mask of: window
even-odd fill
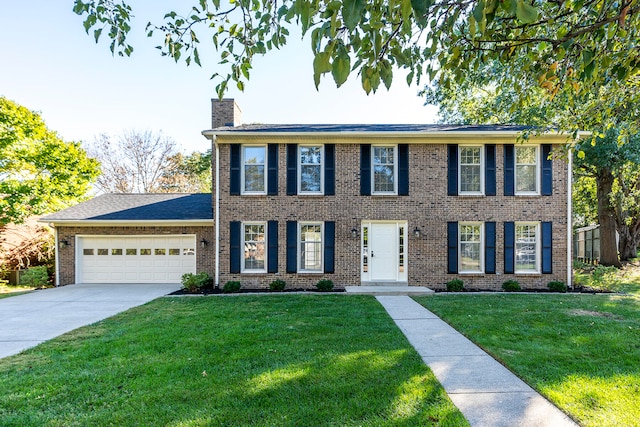
[[[126,255],[130,255],[129,256],[133,255],[137,255],[137,249],[133,248],[127,248],[126,251]]]
[[[266,146],[242,146],[242,189],[243,194],[266,194]]]
[[[170,248],[169,251],[169,255],[172,256],[180,255],[180,249],[176,248]]]
[[[112,255],[123,255],[123,249],[112,249]]]
[[[482,195],[484,190],[484,179],[483,168],[484,158],[482,146],[461,146],[459,153],[459,194]]]
[[[299,146],[299,170],[298,182],[299,184],[298,193],[303,194],[323,194],[323,146]]]
[[[459,223],[459,273],[483,273],[484,256],[483,251],[483,223]]]
[[[262,223],[243,223],[242,244],[244,250],[244,254],[242,262],[242,272],[266,272],[266,224],[261,222]]]
[[[156,248],[154,252],[156,256],[162,256],[166,255],[166,249],[162,248]]]
[[[515,223],[515,273],[539,273],[540,258],[539,255],[539,223]]]
[[[298,270],[302,272],[323,272],[323,230],[322,223],[299,223],[299,237],[298,250],[300,255],[299,260],[299,265]]]
[[[515,146],[515,190],[516,194],[523,195],[529,194],[534,195],[539,193],[538,184],[538,178],[539,173],[538,168],[539,163],[538,158],[539,157],[538,153],[539,151],[537,146]]]
[[[83,255],[94,255],[94,250],[92,249],[83,249]]]
[[[397,194],[397,189],[396,185],[397,179],[396,156],[396,146],[372,146],[372,166],[373,194]]]

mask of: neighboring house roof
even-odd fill
[[[222,132],[299,132],[358,133],[408,132],[413,133],[422,132],[426,133],[433,132],[520,132],[528,130],[533,130],[536,128],[530,126],[508,125],[462,125],[440,124],[248,124],[235,127],[229,126],[212,129],[215,133]]]
[[[42,217],[39,222],[61,223],[74,222],[116,222],[157,221],[161,222],[172,221],[209,221],[213,219],[211,193],[185,194],[170,193],[166,194],[144,193],[146,194],[104,194],[87,201],[55,213]]]

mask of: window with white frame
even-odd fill
[[[323,194],[324,190],[323,181],[324,183],[323,175],[324,149],[322,145],[312,146],[301,145],[299,147],[298,190],[298,194]]]
[[[372,146],[372,179],[373,185],[372,194],[397,194],[397,166],[396,162],[397,146]]]
[[[299,238],[298,242],[299,262],[298,270],[301,272],[323,272],[323,227],[321,222],[315,223],[299,223]]]
[[[515,223],[515,273],[539,273],[540,269],[540,224],[532,222],[523,222],[521,223]]]
[[[484,154],[483,146],[460,146],[459,155],[459,194],[482,195],[484,190],[484,176],[483,172]]]
[[[267,176],[266,169],[267,149],[266,145],[257,146],[249,145],[242,146],[242,184],[243,194],[266,194],[266,180]]]
[[[481,273],[485,270],[483,269],[484,261],[484,228],[482,223],[459,223],[459,273]]]
[[[244,251],[242,270],[242,272],[266,272],[266,223],[262,222],[243,223],[242,244]]]
[[[537,194],[539,193],[538,181],[539,171],[539,147],[535,146],[515,146],[515,192],[520,195]]]

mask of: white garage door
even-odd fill
[[[180,283],[183,273],[195,273],[196,269],[195,251],[196,247],[196,240],[194,235],[181,235],[179,236],[90,236],[78,237],[77,277],[78,283]]]

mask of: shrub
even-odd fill
[[[271,291],[281,291],[285,289],[286,283],[284,280],[280,279],[276,279],[269,284],[269,287]]]
[[[502,285],[502,289],[507,292],[516,292],[521,291],[520,283],[516,280],[506,280]]]
[[[28,268],[26,272],[22,273],[20,277],[20,285],[33,287],[46,286],[49,278],[46,266],[37,266]]]
[[[183,274],[181,282],[183,286],[183,288],[190,292],[194,293],[199,291],[204,288],[211,288],[213,285],[213,278],[205,272],[201,272],[196,274],[190,273]]]
[[[563,293],[567,292],[567,286],[564,282],[560,281],[551,281],[547,285],[550,290],[554,292],[559,292]]]
[[[223,287],[223,293],[236,293],[240,291],[241,286],[240,282],[236,281],[227,281]]]
[[[460,292],[464,291],[464,282],[459,279],[455,279],[450,281],[446,283],[446,288],[448,292]]]
[[[332,290],[334,286],[332,280],[326,279],[320,279],[316,285],[317,289],[318,289],[323,292],[328,292]]]

